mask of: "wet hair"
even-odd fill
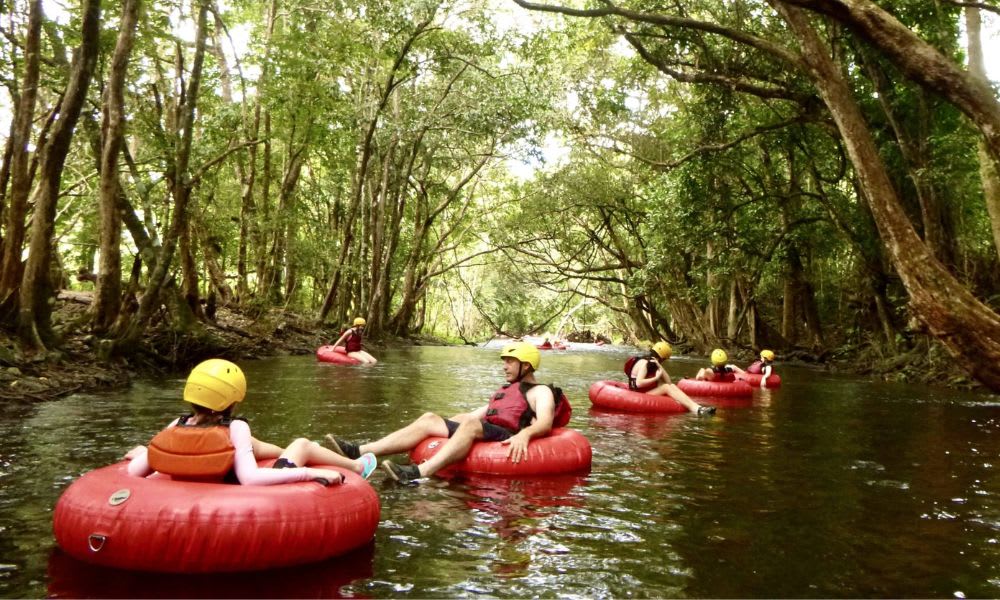
[[[209,417],[225,419],[230,417],[234,407],[238,403],[234,403],[222,411],[214,411],[206,407],[193,403],[189,403],[193,410],[194,414],[204,417]]]

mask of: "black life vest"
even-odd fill
[[[734,382],[736,379],[735,372],[727,366],[723,365],[724,366],[713,366],[712,370],[715,376],[714,380],[721,382]]]
[[[535,415],[528,402],[526,396],[529,390],[536,385],[546,385],[521,382],[516,386],[507,383],[491,396],[485,420],[490,423],[504,428],[513,433],[519,432],[530,424]],[[555,402],[552,427],[562,427],[569,423],[572,410],[569,402],[562,390],[552,384],[547,385],[552,391]]]
[[[188,419],[194,415],[187,415],[180,418],[175,426],[166,428],[154,436],[148,446],[148,461],[152,469],[178,478],[215,481],[224,479],[233,470],[235,450],[230,440],[229,426],[233,419],[226,419],[213,425],[187,424]]]

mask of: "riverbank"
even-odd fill
[[[883,348],[871,345],[853,345],[840,347],[826,352],[821,356],[805,351],[779,352],[775,369],[780,372],[783,366],[796,366],[819,369],[830,372],[855,375],[873,380],[899,383],[922,384],[968,390],[985,389],[966,372],[958,368],[954,360],[941,345],[926,337],[914,339],[909,346],[892,353]],[[730,361],[741,365],[751,363],[757,357],[747,351],[730,352]]]
[[[153,330],[142,342],[142,349],[130,357],[103,361],[98,358],[95,345],[97,340],[84,329],[72,325],[81,322],[90,304],[89,293],[62,292],[54,313],[54,322],[66,332],[63,346],[43,359],[22,354],[9,332],[0,331],[0,400],[32,402],[48,400],[74,393],[118,389],[127,386],[134,378],[155,377],[171,372],[184,371],[208,357],[224,357],[236,361],[286,355],[310,355],[318,346],[334,342],[341,333],[337,328],[317,327],[314,318],[275,308],[257,316],[219,307],[215,321],[200,325],[196,332],[182,336],[165,329]],[[856,374],[878,380],[937,385],[966,389],[982,387],[958,369],[940,345],[924,340],[895,355],[889,355],[869,347],[840,348],[821,358],[801,353],[778,357],[778,370],[783,363],[809,366],[835,372]],[[423,336],[415,339],[366,340],[365,344],[376,353],[381,346],[406,344],[446,344],[439,340]],[[747,353],[731,352],[730,360],[741,364],[754,358]]]
[[[309,317],[278,309],[253,316],[225,308],[218,308],[214,321],[199,325],[196,331],[183,336],[164,328],[154,329],[142,340],[140,350],[128,357],[103,361],[98,358],[95,337],[82,328],[74,329],[73,324],[81,322],[90,304],[90,294],[63,291],[59,297],[53,318],[57,328],[65,331],[63,346],[43,358],[28,356],[20,351],[10,332],[0,331],[0,399],[10,401],[43,401],[74,393],[119,389],[129,385],[133,379],[186,370],[206,358],[222,357],[237,361],[271,356],[312,354],[319,346],[334,342],[340,334],[340,329],[320,327]],[[365,345],[376,350],[381,344],[366,339]]]

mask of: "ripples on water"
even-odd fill
[[[588,435],[594,450],[594,467],[588,475],[523,480],[470,476],[406,486],[373,480],[382,500],[382,518],[374,543],[345,557],[284,571],[230,576],[183,577],[125,573],[83,565],[53,549],[51,510],[60,492],[84,471],[112,462],[181,412],[182,377],[138,384],[125,393],[77,396],[33,406],[7,406],[0,427],[0,596],[181,597],[479,596],[504,597],[713,597],[1000,596],[1000,514],[994,470],[1000,437],[996,397],[903,385],[870,383],[809,371],[782,369],[784,388],[757,393],[753,401],[719,401],[716,417],[621,414],[590,409],[586,389],[596,379],[620,379],[624,351],[545,352],[539,379],[564,386],[575,408],[572,425]],[[387,351],[378,367],[363,369],[316,364],[310,356],[245,363],[251,389],[244,407],[258,437],[284,444],[300,434],[319,439],[326,432],[361,440],[378,437],[428,411],[449,415],[479,406],[503,380],[496,349],[426,347]],[[695,373],[697,362],[675,358],[669,365],[674,378]]]

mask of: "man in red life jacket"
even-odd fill
[[[403,482],[429,477],[444,467],[464,459],[476,440],[499,441],[509,446],[508,459],[515,463],[525,459],[530,440],[547,435],[553,427],[565,425],[569,417],[569,405],[560,391],[558,399],[550,386],[538,384],[533,376],[540,364],[540,353],[534,345],[523,342],[512,342],[504,347],[500,354],[507,383],[493,394],[488,404],[472,412],[460,414],[447,419],[433,413],[426,413],[410,424],[374,442],[355,444],[331,435],[326,436],[332,449],[348,457],[372,452],[379,456],[410,451],[426,438],[432,436],[449,437],[448,441],[431,459],[419,465],[403,465],[387,460],[382,463],[382,467],[392,479]]]

